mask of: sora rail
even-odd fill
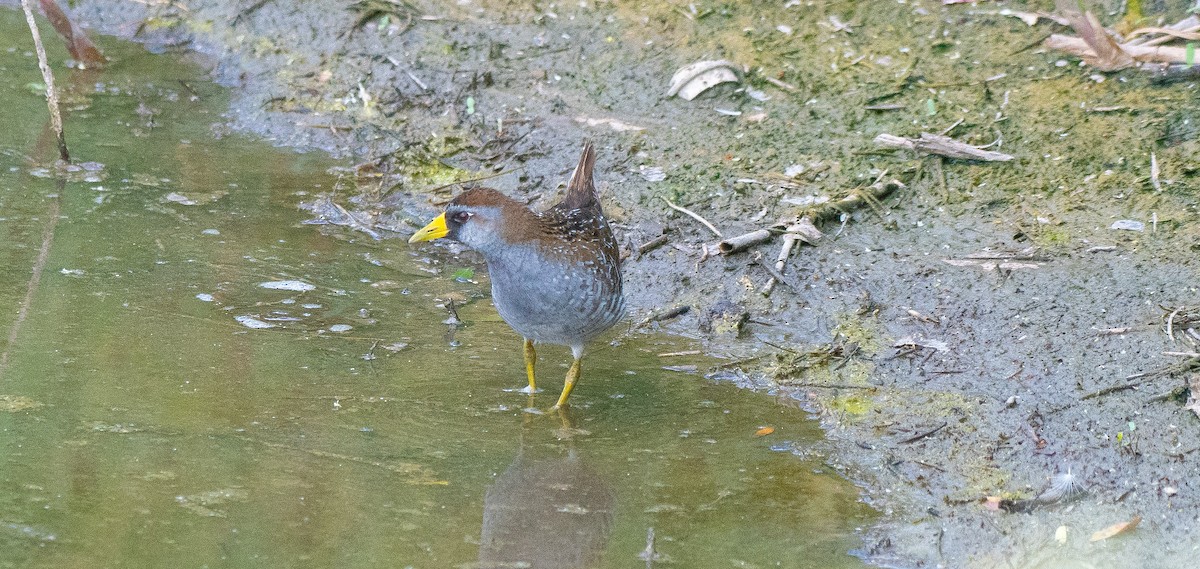
[[[530,394],[535,391],[535,344],[544,343],[570,346],[574,358],[555,408],[564,407],[579,376],[585,344],[615,324],[624,314],[619,248],[599,203],[593,180],[595,153],[592,144],[586,144],[562,201],[540,213],[492,188],[472,187],[453,199],[442,214],[411,236],[409,244],[446,237],[461,242],[484,255],[492,285],[493,302],[502,318],[524,338],[524,354]]]

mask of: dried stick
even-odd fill
[[[942,424],[930,430],[910,437],[898,442],[900,444],[906,444],[914,442],[930,436],[936,433],[947,426],[949,423],[944,421]]]
[[[1167,319],[1166,331],[1169,339],[1173,344],[1174,341],[1173,331],[1174,323],[1174,319],[1177,314],[1184,308],[1180,307],[1173,310],[1170,314]]]
[[[722,255],[727,255],[741,251],[770,240],[774,234],[768,229],[761,229],[726,239],[719,242],[717,246]]]
[[[918,139],[900,137],[884,133],[877,136],[874,141],[877,145],[894,148],[902,148],[915,151],[960,159],[988,161],[1009,161],[1013,159],[1011,155],[987,150],[955,140],[946,136],[923,132]]]
[[[638,246],[637,249],[639,256],[643,255],[669,242],[669,235],[664,234]]]
[[[60,158],[66,162],[71,161],[66,143],[61,115],[59,109],[59,103],[53,75],[48,63],[45,51],[37,25],[35,21],[30,0],[22,0],[21,2],[36,50],[39,65],[46,87],[46,95],[52,127],[55,131]]]
[[[1117,45],[1135,60],[1145,62],[1182,63],[1186,62],[1186,47],[1151,45],[1138,45],[1126,43]],[[1082,58],[1096,58],[1096,54],[1086,41],[1080,38],[1056,34],[1052,34],[1043,44],[1045,48],[1063,51]]]
[[[812,224],[821,223],[840,217],[845,213],[863,206],[879,202],[893,191],[907,187],[903,183],[894,179],[884,183],[881,178],[863,190],[857,191],[850,195],[837,201],[812,208],[803,212],[802,217],[809,217]]]
[[[665,198],[661,198],[670,208],[685,214],[701,223],[718,237],[723,239],[723,235],[709,222],[705,218],[694,212],[684,207],[675,204]]]
[[[806,216],[786,228],[786,231],[781,248],[774,265],[776,272],[781,274],[797,242],[804,241],[813,244],[822,236],[821,232],[813,225],[811,219]],[[769,296],[778,280],[775,276],[771,276],[759,291],[765,296]]]
[[[26,287],[26,292],[18,308],[16,317],[12,324],[3,352],[0,352],[0,380],[5,374],[9,366],[10,354],[16,345],[23,325],[28,319],[33,300],[39,288],[41,278],[45,271],[57,224],[60,217],[62,195],[65,189],[65,179],[60,176],[56,182],[58,190],[57,195],[50,203],[50,208],[46,216],[47,222],[43,229],[41,244],[28,281]]]
[[[664,311],[652,313],[636,325],[635,328],[641,328],[650,323],[662,321],[674,318],[687,313],[691,310],[691,305],[678,305]]]
[[[799,292],[800,288],[797,284],[792,282],[777,269],[769,263],[763,261],[761,253],[755,252],[752,258],[752,260],[766,271],[770,276],[772,281],[781,282],[793,290]]]

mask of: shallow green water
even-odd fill
[[[658,353],[690,348],[681,340],[629,333],[591,349],[570,417],[526,412],[519,339],[483,299],[458,309],[465,325],[450,333],[441,299],[450,293],[481,299],[487,284],[461,283],[429,270],[441,250],[365,238],[333,239],[306,225],[296,203],[337,183],[325,158],[282,151],[221,130],[224,95],[190,66],[110,41],[103,45],[116,62],[105,72],[56,71],[66,96],[68,138],[75,160],[104,166],[70,173],[62,188],[47,165],[54,154],[40,94],[28,84],[40,81],[19,15],[0,10],[0,95],[8,107],[0,118],[0,336],[0,567],[489,567],[506,555],[557,560],[538,566],[861,567],[846,551],[860,545],[853,529],[870,519],[852,486],[793,454],[821,436],[815,425],[767,397],[662,368]],[[566,348],[541,349],[542,410],[552,405],[568,355]],[[259,285],[287,279],[312,284],[310,291],[272,290]],[[44,243],[50,244],[41,281],[30,289],[30,277]],[[530,543],[552,552],[513,554]],[[652,528],[655,558],[644,560]]]

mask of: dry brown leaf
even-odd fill
[[[1096,16],[1090,12],[1079,12],[1078,5],[1074,0],[1057,0],[1056,5],[1058,10],[1068,21],[1070,25],[1092,50],[1093,54],[1089,55],[1080,54],[1081,58],[1091,66],[1101,71],[1114,71],[1130,67],[1135,63],[1133,57],[1118,45],[1103,27]]]
[[[766,426],[759,429],[754,433],[754,436],[761,437],[772,434],[775,430],[775,428],[770,426]]]
[[[55,30],[63,39],[72,58],[90,67],[97,67],[103,65],[107,60],[79,26],[74,23],[58,5],[54,0],[38,0],[43,12]]]
[[[1101,541],[1131,531],[1137,527],[1141,520],[1141,515],[1135,515],[1131,520],[1115,524],[1094,533],[1088,541],[1093,542]]]

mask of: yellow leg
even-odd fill
[[[581,358],[576,357],[567,373],[565,380],[563,389],[557,402],[553,409],[560,409],[566,407],[568,398],[574,386],[580,375],[581,365]]]
[[[533,340],[526,338],[524,344],[524,358],[526,367],[528,382],[528,394],[536,393],[535,375],[536,353]]]

